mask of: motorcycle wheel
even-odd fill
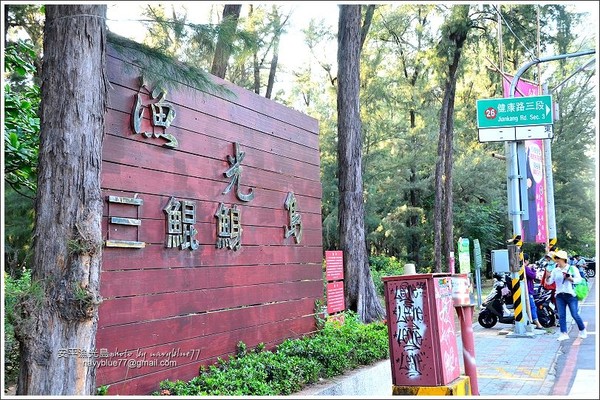
[[[588,268],[590,269],[586,269],[586,274],[588,278],[593,278],[595,275],[595,269],[594,269]]]
[[[545,306],[540,309],[537,310],[538,318],[538,320],[543,327],[546,328],[554,327],[556,323],[556,317],[554,313],[548,306]]]
[[[496,325],[496,324],[498,320],[497,316],[489,312],[484,311],[480,313],[478,317],[478,321],[481,326],[485,328],[491,328]]]

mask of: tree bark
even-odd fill
[[[225,4],[223,12],[223,18],[221,22],[211,69],[211,74],[215,75],[221,78],[225,78],[229,58],[231,54],[233,38],[233,36],[237,28],[241,8],[241,4]]]
[[[283,27],[280,16],[277,10],[274,9],[274,19],[273,23],[275,28],[273,39],[273,55],[271,61],[268,79],[265,97],[270,99],[272,95],[272,92],[274,84],[278,61],[279,46],[281,34]]]
[[[44,32],[44,58],[41,93],[41,120],[38,177],[32,273],[33,288],[20,304],[15,333],[21,345],[21,362],[17,393],[24,395],[91,395],[95,389],[95,366],[85,356],[94,351],[97,326],[102,245],[101,220],[103,204],[100,187],[101,158],[108,85],[105,74],[106,5],[46,5],[46,16]]]
[[[344,255],[345,287],[345,298],[347,308],[356,312],[362,322],[371,322],[384,317],[384,310],[378,298],[369,267],[364,226],[365,212],[363,194],[362,163],[362,140],[359,98],[360,76],[360,62],[361,16],[360,5],[340,5],[338,37],[338,87],[337,100],[338,122],[338,183],[340,202],[338,215],[340,247]]]
[[[452,11],[458,15],[453,19],[454,24],[449,26],[446,32],[450,55],[440,118],[440,132],[438,146],[438,158],[436,163],[435,176],[436,187],[435,194],[434,229],[434,267],[436,272],[443,272],[442,263],[450,261],[450,253],[454,251],[453,224],[453,190],[452,186],[453,150],[453,143],[454,109],[458,68],[463,47],[466,40],[470,24],[468,19],[469,5],[464,6],[456,6]]]

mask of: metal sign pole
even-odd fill
[[[518,194],[519,192],[519,179],[520,177],[518,169],[517,150],[517,144],[523,142],[511,141],[509,144],[509,152],[510,172],[511,186],[513,194],[511,201],[510,208],[512,213],[513,231],[515,238],[522,235],[521,228],[521,214]],[[533,60],[523,65],[514,76],[510,86],[509,97],[514,97],[516,87],[520,78],[527,69],[534,65],[544,62],[557,60],[586,55],[595,54],[595,50],[587,50],[580,52],[546,57]],[[525,334],[525,325],[515,320],[515,334]],[[513,279],[519,279],[519,273],[514,272],[510,273]],[[522,296],[522,301],[524,301],[524,293],[527,291],[521,290]],[[522,280],[520,284],[522,289],[525,284]]]

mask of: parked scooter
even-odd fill
[[[585,263],[584,268],[587,278],[591,278],[595,277],[595,275],[596,263],[594,258],[590,259],[585,259]]]
[[[557,315],[555,311],[554,306],[551,300],[552,296],[552,291],[545,289],[541,284],[537,283],[534,286],[534,301],[536,308],[538,320],[543,327],[546,328],[552,327],[556,325]]]
[[[514,314],[507,308],[507,303],[512,303],[512,292],[509,288],[506,274],[502,274],[494,273],[493,277],[495,278],[491,291],[482,303],[480,312],[478,316],[478,323],[485,328],[491,328],[498,323],[513,324],[514,322]]]
[[[512,309],[513,305],[513,294],[511,285],[512,281],[508,274],[499,274],[494,274],[495,281],[491,291],[482,303],[481,310],[478,317],[479,324],[485,328],[491,328],[499,322],[506,324],[514,324],[515,321]],[[554,326],[556,322],[556,315],[550,301],[551,293],[539,285],[534,294],[534,301],[540,324],[546,328]]]

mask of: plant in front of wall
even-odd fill
[[[307,385],[316,382],[320,379],[337,376],[360,365],[366,365],[389,357],[387,326],[382,322],[366,324],[360,322],[356,313],[346,311],[343,325],[336,321],[324,322],[324,328],[315,334],[296,339],[287,339],[272,351],[265,350],[265,346],[262,342],[250,351],[244,342],[238,342],[236,356],[230,356],[228,360],[220,359],[214,365],[201,367],[199,375],[188,382],[167,380],[160,382],[160,389],[154,395],[237,396],[260,396],[289,395],[297,392]]]

